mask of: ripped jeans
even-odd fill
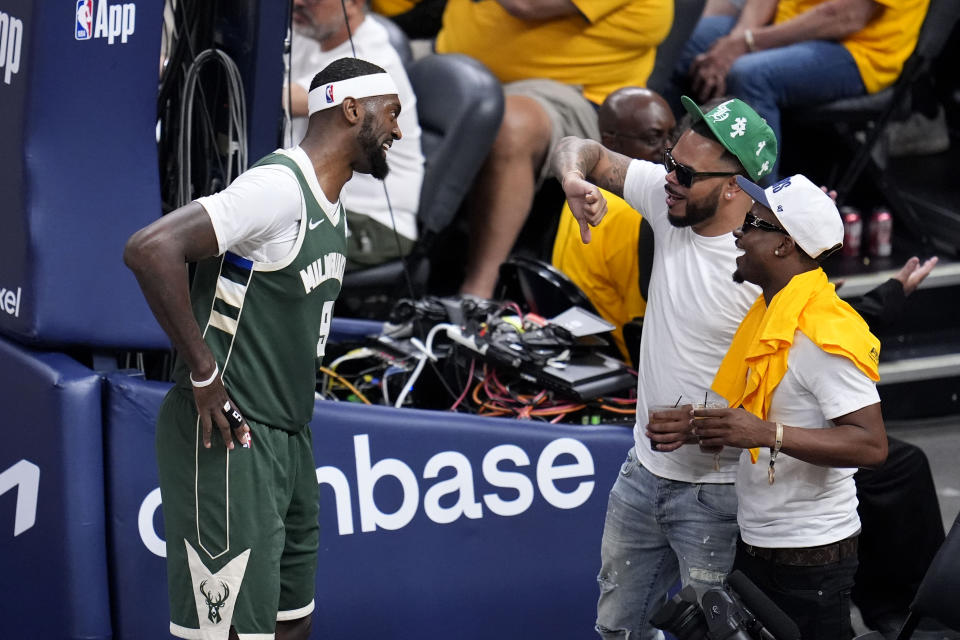
[[[666,593],[679,577],[684,586],[692,585],[700,595],[708,589],[719,586],[733,564],[738,533],[736,492],[733,484],[694,484],[666,479],[654,475],[638,463],[632,447],[609,496],[601,550],[602,566],[598,579],[600,594],[597,609],[596,630],[603,639],[643,640],[662,637],[661,633],[649,624],[649,619],[666,600]]]

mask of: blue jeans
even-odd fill
[[[637,463],[632,447],[609,496],[601,550],[602,565],[598,579],[600,594],[598,604],[596,631],[605,639],[642,639],[658,637],[659,632],[648,624],[649,618],[665,603],[668,590],[679,578],[685,586],[692,585],[700,595],[708,589],[719,586],[733,563],[738,530],[736,518],[737,502],[734,484],[694,484],[659,478]]]
[[[838,42],[818,40],[812,40],[783,47],[745,54],[735,61],[726,78],[727,95],[743,100],[765,119],[781,144],[780,110],[799,108],[864,94],[866,90],[858,69],[849,51]],[[674,80],[678,87],[683,87],[692,62],[697,55],[708,50],[717,39],[729,33],[736,23],[737,16],[708,16],[700,19],[682,52],[675,71]],[[774,176],[779,174],[776,166]]]

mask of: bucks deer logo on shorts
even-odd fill
[[[240,593],[250,553],[249,548],[234,557],[218,571],[213,572],[203,563],[199,554],[188,541],[184,540],[190,575],[191,595],[194,601],[196,619],[201,633],[192,637],[204,638],[210,640],[227,640],[227,628],[231,623]],[[184,611],[180,615],[193,619],[192,615]]]
[[[229,586],[222,581],[218,581],[222,591],[208,591],[204,589],[209,581],[203,580],[199,586],[200,593],[204,596],[206,604],[208,608],[208,618],[212,623],[217,624],[221,622],[222,618],[219,609],[225,605],[230,593]]]

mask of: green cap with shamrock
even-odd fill
[[[687,96],[681,96],[681,102],[694,121],[703,120],[719,142],[735,156],[739,159],[751,178],[756,181],[772,172],[777,157],[778,147],[774,133],[765,120],[743,101],[736,99],[727,100],[704,114],[696,103]]]

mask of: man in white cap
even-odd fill
[[[726,446],[742,449],[736,482],[740,536],[733,569],[742,571],[798,624],[802,638],[845,639],[852,637],[848,599],[857,567],[857,537],[860,531],[854,475],[857,467],[879,466],[887,457],[887,442],[876,385],[880,344],[861,317],[838,296],[818,262],[842,245],[843,226],[834,202],[805,176],[795,174],[764,190],[741,176],[737,183],[755,201],[740,230],[733,232],[740,250],[734,281],[756,283],[763,290],[741,324],[713,382],[713,390],[728,400],[730,409],[695,410],[694,431],[702,447]]]
[[[242,638],[306,639],[310,634],[318,545],[318,492],[309,425],[313,412],[317,369],[323,356],[346,261],[346,219],[339,192],[356,171],[382,179],[388,174],[386,151],[401,135],[397,120],[401,107],[393,80],[381,67],[352,57],[331,62],[313,79],[309,96],[310,119],[307,134],[299,146],[270,153],[221,192],[187,204],[132,235],[123,253],[156,317],[176,348],[175,384],[161,406],[155,435],[164,514],[172,635],[207,640]],[[192,288],[189,292],[185,263],[198,262]]]

